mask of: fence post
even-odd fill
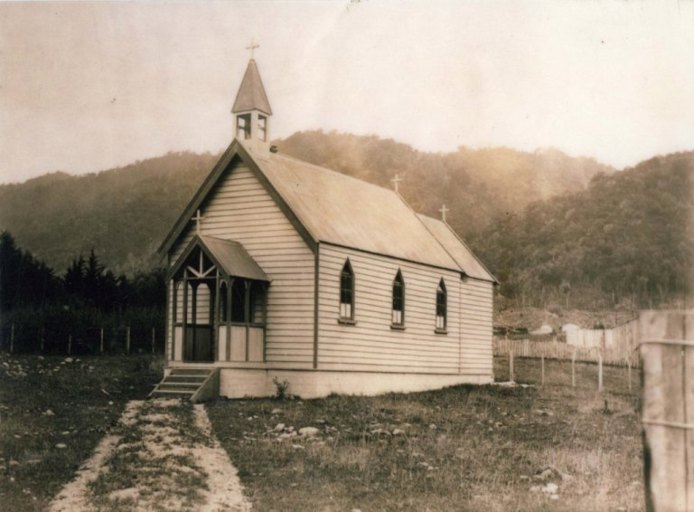
[[[541,358],[541,385],[544,386],[545,380],[545,364],[544,355],[542,355]]]
[[[126,354],[130,354],[131,339],[130,332],[130,326],[127,326],[126,329]]]
[[[12,354],[14,350],[15,329],[15,324],[13,323],[11,324],[10,343],[10,354]]]
[[[42,325],[40,331],[40,353],[43,354],[45,346],[45,325]]]
[[[151,350],[152,354],[156,353],[155,352],[155,336],[156,330],[155,332],[155,327],[153,327],[152,330]]]
[[[694,369],[694,350],[687,338],[694,330],[694,315],[681,312],[645,311],[640,314],[640,344],[643,378],[642,404],[643,410],[644,445],[646,505],[646,510],[691,510],[694,505],[694,496],[691,491],[694,487],[694,436],[691,429],[694,422],[694,382],[689,377]]]
[[[514,383],[514,356],[513,349],[510,349],[509,354],[509,380]]]
[[[600,352],[598,355],[598,391],[601,392],[603,391],[603,362],[602,355]]]
[[[102,326],[100,329],[100,354],[103,354],[104,352],[104,330]]]
[[[72,343],[73,337],[72,339],[72,334],[69,334],[68,339],[68,344],[67,351],[68,355],[71,355],[72,349]]]
[[[575,367],[576,355],[577,350],[574,346],[574,348],[571,361],[572,377],[572,387],[576,387],[575,371]]]

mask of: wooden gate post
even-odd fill
[[[15,330],[15,325],[13,322],[11,325],[10,344],[10,353],[12,354],[14,350]]]
[[[68,355],[71,355],[72,349],[72,339],[73,339],[71,334],[69,334],[68,337],[68,344],[67,351]]]
[[[104,352],[104,330],[102,326],[100,329],[100,354],[103,354]]]
[[[544,355],[542,355],[541,358],[541,385],[544,386],[545,380],[545,366]]]
[[[640,314],[640,347],[642,359],[643,384],[642,399],[644,438],[644,469],[647,510],[656,512],[667,511],[688,511],[694,509],[694,377],[694,342],[691,338],[694,333],[694,314],[670,311],[645,311]]]
[[[574,348],[571,361],[572,379],[572,387],[576,387],[575,370],[576,352],[576,348]]]

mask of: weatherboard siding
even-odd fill
[[[247,166],[237,165],[226,172],[201,208],[202,217],[201,234],[240,242],[272,281],[268,291],[267,303],[266,360],[268,364],[296,368],[311,367],[313,362],[314,282],[314,256],[310,249],[266,190]],[[175,262],[194,235],[195,226],[192,222],[173,249],[171,261]]]
[[[460,365],[462,373],[492,376],[493,372],[492,337],[493,293],[493,285],[489,282],[467,278],[462,281],[460,287],[461,319],[460,324],[461,344]]]
[[[318,369],[327,370],[376,371],[458,374],[461,354],[460,317],[461,280],[458,272],[430,267],[321,243],[319,261],[320,265]],[[355,303],[354,318],[356,325],[339,324],[339,279],[341,270],[348,257],[355,276]],[[391,329],[392,283],[399,268],[405,281],[405,330]],[[446,283],[448,302],[447,334],[435,334],[436,289],[442,276]]]

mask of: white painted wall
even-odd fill
[[[314,277],[314,256],[310,249],[250,169],[243,165],[237,165],[225,172],[201,209],[203,217],[201,234],[240,242],[272,280],[268,293],[266,344],[266,357],[269,364],[298,368],[311,367],[313,363]],[[175,262],[194,234],[195,226],[192,222],[172,250],[171,263]]]

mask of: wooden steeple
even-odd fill
[[[235,137],[242,140],[259,140],[265,142],[269,141],[269,117],[273,114],[252,52],[258,45],[252,42],[248,48],[251,52],[251,56],[231,111],[234,115],[235,127]]]

